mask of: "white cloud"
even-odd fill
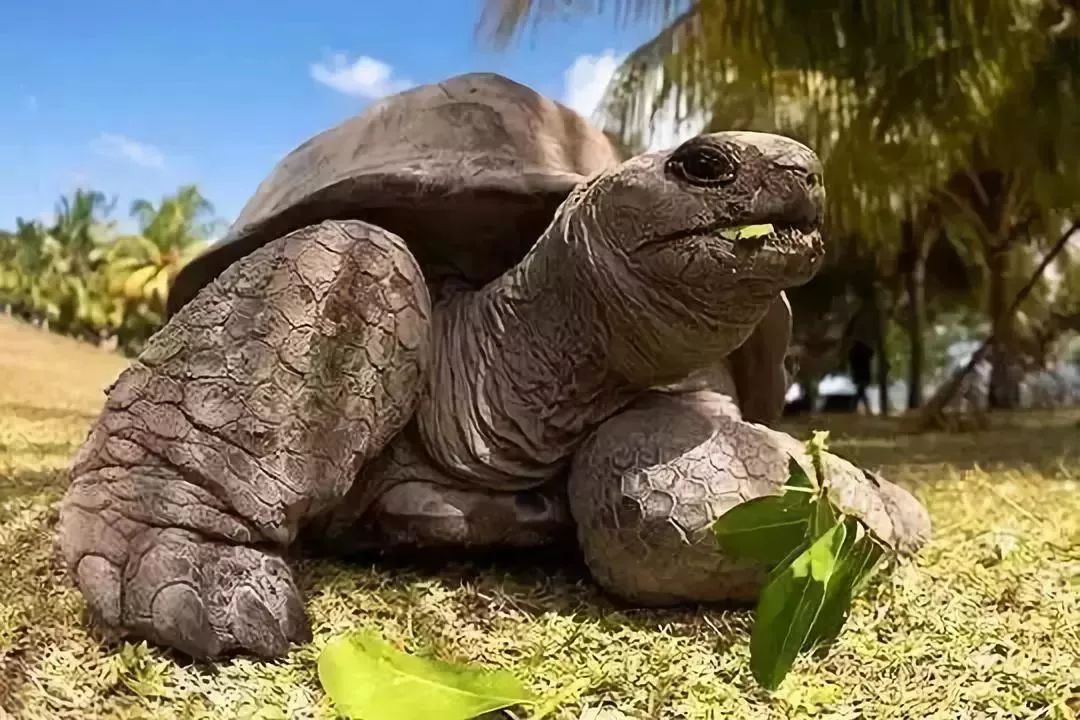
[[[590,119],[598,109],[608,85],[625,56],[609,49],[598,55],[579,55],[564,73],[564,85],[562,103]],[[670,101],[654,115],[647,139],[647,150],[658,150],[671,148],[701,132],[707,121],[705,115],[692,115],[681,122],[677,121],[676,104]]]
[[[344,94],[370,99],[375,99],[406,90],[414,84],[410,80],[395,77],[393,68],[386,63],[368,56],[360,56],[351,61],[345,53],[334,53],[327,62],[315,63],[310,66],[310,72],[313,79]]]
[[[106,156],[125,160],[141,167],[156,169],[164,167],[165,163],[165,158],[163,153],[153,145],[135,140],[122,135],[109,133],[103,133],[93,141],[92,146],[97,153]]]
[[[598,109],[608,84],[626,55],[617,55],[614,50],[609,49],[598,55],[582,55],[577,57],[572,64],[564,73],[564,89],[562,102],[588,119]]]

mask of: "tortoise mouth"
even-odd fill
[[[752,234],[741,235],[742,228],[731,230],[719,230],[709,236],[712,242],[725,242],[735,260],[735,266],[739,270],[745,269],[747,276],[752,276],[754,268],[761,262],[765,262],[767,268],[772,270],[775,263],[794,264],[805,261],[812,266],[817,258],[825,253],[820,229],[813,227],[805,228],[769,225],[751,227],[765,229]]]
[[[758,249],[736,248],[733,278],[735,287],[752,298],[767,298],[787,289],[803,285],[814,277],[824,257],[823,243],[818,230],[804,231],[792,228],[783,228],[767,238]]]
[[[687,246],[699,252],[703,250],[711,260],[731,274],[730,278],[742,289],[763,294],[775,293],[783,289],[803,284],[813,277],[824,257],[824,242],[817,224],[787,225],[776,223],[766,223],[755,225],[733,226],[729,224],[718,224],[682,232],[664,237],[663,245]],[[653,242],[654,250],[661,242]]]
[[[731,237],[729,232],[721,231],[710,237],[710,242],[726,242],[730,254],[735,258],[735,267],[738,277],[747,281],[762,280],[793,280],[796,285],[806,281],[812,276],[824,254],[823,240],[819,229],[815,227],[803,228],[792,226],[770,226],[770,230],[752,237]]]

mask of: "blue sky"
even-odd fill
[[[597,99],[618,57],[654,33],[655,24],[618,25],[613,17],[591,17],[544,24],[503,52],[482,48],[473,35],[482,0],[322,0],[314,4],[292,0],[137,0],[38,0],[5,2],[0,19],[0,93],[5,100],[0,125],[0,228],[12,228],[16,217],[49,217],[59,195],[82,185],[119,197],[114,215],[123,218],[135,197],[155,199],[186,182],[197,182],[223,219],[231,221],[274,163],[306,138],[362,110],[378,94],[468,71],[497,71],[586,111]]]

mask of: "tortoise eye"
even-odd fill
[[[735,178],[738,168],[738,160],[729,149],[716,145],[690,141],[677,148],[667,162],[668,170],[681,179],[691,184],[709,187],[721,185],[731,182]]]

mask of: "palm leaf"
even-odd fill
[[[138,300],[146,297],[146,286],[150,281],[158,272],[157,266],[147,265],[131,273],[124,282],[123,287],[123,296],[129,300]]]

